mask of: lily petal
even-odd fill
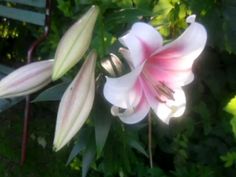
[[[121,121],[127,124],[134,124],[139,122],[145,118],[148,113],[150,109],[150,107],[145,100],[145,99],[143,96],[139,104],[135,107],[131,107],[127,108],[124,112],[120,112],[119,108],[114,106],[111,109],[112,114],[119,117]]]
[[[192,23],[191,24],[185,31],[181,36],[174,41],[164,46],[153,53],[152,56],[149,60],[150,65],[155,65],[167,72],[170,72],[169,74],[173,77],[175,77],[175,72],[172,71],[174,71],[179,72],[179,71],[183,72],[187,72],[191,70],[192,69],[192,65],[195,59],[200,55],[203,50],[205,46],[207,37],[207,33],[204,27],[200,24],[196,22],[194,22],[194,16],[190,16],[187,20],[187,21]],[[174,73],[172,75],[171,72]]]
[[[154,111],[159,118],[165,123],[168,124],[170,119],[173,117],[178,117],[182,116],[185,111],[186,105],[186,97],[184,91],[180,88],[175,90],[174,91],[174,100],[167,100],[167,102],[165,103],[159,103]]]
[[[53,65],[54,60],[43,60],[45,61],[34,62],[23,66],[17,69],[4,78],[0,81],[0,98],[8,98],[12,97],[23,96],[29,94],[30,94],[39,90],[51,82],[52,67]]]
[[[145,23],[139,22],[133,25],[131,29],[127,34],[120,38],[119,39],[120,42],[129,49],[132,59],[136,58],[133,61],[133,66],[136,67],[140,65],[149,55],[151,53],[152,53],[160,47],[162,46],[162,41],[163,41],[161,36],[152,26]]]
[[[94,98],[95,90],[95,68],[96,54],[95,52],[91,52],[86,59],[78,74],[70,85],[65,92],[60,103],[58,113],[54,141],[54,146],[55,152],[62,148],[65,144],[69,142],[82,126],[86,120],[91,110]]]
[[[194,78],[194,74],[193,74],[191,69],[187,70],[182,70],[178,71],[174,70],[166,70],[159,66],[148,62],[149,63],[146,63],[144,71],[146,76],[151,80],[154,82],[158,82],[161,81],[165,83],[168,86],[172,88],[183,86],[188,84],[192,82]]]
[[[141,65],[141,66],[133,70],[129,73],[120,77],[116,78],[112,78],[106,77],[106,81],[103,92],[105,98],[112,104],[118,107],[124,108],[125,109],[131,106],[136,106],[141,98],[141,88],[137,80],[141,71],[142,71],[143,65]]]

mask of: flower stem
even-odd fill
[[[148,144],[149,156],[150,168],[153,168],[153,164],[152,153],[152,129],[151,114],[151,110],[148,115]]]

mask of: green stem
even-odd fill
[[[148,143],[149,157],[150,168],[153,168],[153,164],[152,153],[152,129],[151,114],[151,110],[148,115]]]

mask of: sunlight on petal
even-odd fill
[[[111,103],[116,106],[123,108],[127,108],[132,105],[133,106],[137,105],[141,97],[141,88],[137,82],[136,82],[139,75],[142,70],[143,65],[133,70],[129,73],[121,77],[117,78],[112,78],[106,77],[107,80],[104,87],[103,93],[105,98]]]
[[[176,89],[174,95],[174,100],[169,100],[165,103],[160,103],[154,111],[157,115],[164,123],[168,124],[171,117],[179,117],[183,115],[185,111],[186,101],[186,97],[184,91],[181,89]]]
[[[202,52],[206,44],[207,34],[206,29],[199,23],[195,22],[196,15],[191,15],[186,20],[190,25],[181,36],[169,44],[162,46],[162,38],[158,32],[151,26],[142,22],[135,23],[127,34],[119,39],[122,44],[129,49],[120,48],[119,52],[124,56],[132,71],[124,76],[117,78],[108,78],[104,88],[104,96],[113,105],[112,112],[114,115],[119,116],[122,121],[126,123],[132,123],[137,122],[146,115],[146,111],[151,108],[162,121],[168,124],[171,117],[179,117],[183,115],[186,107],[186,97],[181,87],[191,83],[194,79],[194,75],[192,71],[192,66],[194,61]],[[144,103],[149,106],[141,107]],[[144,109],[139,109],[140,107]]]
[[[150,109],[150,107],[145,100],[144,97],[143,97],[140,102],[136,107],[131,107],[122,112],[121,113],[120,108],[113,106],[111,109],[112,114],[119,117],[121,121],[127,124],[132,124],[137,123],[144,119],[148,113]]]

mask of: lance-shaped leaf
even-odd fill
[[[7,98],[26,95],[30,94],[39,90],[45,86],[50,82],[51,82],[51,78],[53,62],[55,60],[44,60],[46,61],[33,62],[35,63],[28,64],[19,68],[11,73],[0,81],[0,98]]]
[[[64,35],[58,45],[55,55],[55,63],[54,63],[52,79],[55,80],[59,79],[61,77],[77,63],[83,56],[89,47],[89,46],[92,36],[93,29],[99,12],[99,10],[97,6],[93,6],[73,25],[72,25]]]
[[[79,72],[73,81],[67,89],[64,94],[60,103],[58,113],[54,141],[54,150],[57,151],[61,149],[65,144],[69,142],[72,138],[80,129],[86,120],[91,110],[93,104],[95,92],[95,72],[96,54],[95,52],[91,52],[84,63]]]

